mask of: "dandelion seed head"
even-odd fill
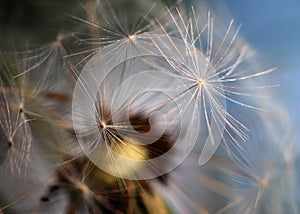
[[[14,142],[11,140],[8,141],[8,145],[11,149],[14,145]]]
[[[202,87],[205,82],[203,79],[199,79],[198,82],[199,86]]]
[[[20,108],[19,111],[20,113],[24,113],[25,112],[24,108]]]
[[[54,43],[55,44],[59,46],[61,46],[62,42],[65,37],[63,34],[58,34]]]
[[[78,188],[86,198],[87,197],[91,194],[91,192],[88,186],[82,183],[78,185]]]
[[[104,123],[106,122],[101,122],[100,124],[100,128],[103,129],[104,129],[108,126]]]
[[[190,47],[192,48],[187,48],[187,52],[188,56],[193,57],[197,57],[198,53],[197,54],[198,50],[196,47]]]
[[[130,40],[135,40],[136,36],[137,35],[129,35],[128,38]]]
[[[269,182],[268,178],[262,178],[259,182],[259,186],[262,188],[266,187],[267,186]]]

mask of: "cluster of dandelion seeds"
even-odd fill
[[[110,0],[85,0],[76,4],[84,12],[83,16],[71,15],[70,19],[78,25],[71,31],[63,30],[53,41],[40,47],[1,53],[0,72],[0,170],[2,177],[0,181],[0,213],[203,213],[299,213],[299,196],[293,192],[298,187],[297,152],[293,150],[294,142],[289,137],[291,130],[285,110],[281,105],[268,106],[265,101],[274,85],[267,82],[275,68],[261,65],[253,49],[239,36],[240,26],[232,19],[228,19],[200,0],[191,5],[184,1],[167,6],[160,1]],[[276,113],[280,109],[281,114]]]

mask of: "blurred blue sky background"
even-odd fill
[[[269,64],[273,64],[278,69],[275,75],[280,86],[275,89],[274,96],[286,106],[295,129],[296,139],[299,139],[300,135],[299,131],[300,129],[300,70],[299,72],[300,64],[300,0],[254,0],[249,1],[231,0],[225,0],[226,4],[231,14],[238,22],[242,24],[241,34],[254,48],[258,50],[265,61]]]

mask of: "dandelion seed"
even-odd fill
[[[173,24],[173,29],[170,34],[164,25],[159,25],[164,33],[164,37],[160,36],[152,40],[156,47],[174,70],[162,68],[165,73],[169,73],[170,77],[182,80],[186,86],[181,88],[182,97],[186,97],[186,104],[194,105],[193,114],[202,114],[204,124],[201,125],[202,129],[207,129],[208,135],[199,159],[199,164],[202,165],[206,163],[215,152],[225,133],[231,136],[230,140],[235,141],[237,145],[242,141],[247,141],[247,136],[245,132],[248,130],[244,124],[240,123],[236,117],[228,110],[228,104],[237,104],[250,109],[261,109],[239,100],[243,97],[248,97],[251,92],[246,93],[241,91],[247,90],[248,84],[244,83],[244,89],[239,92],[237,85],[229,85],[228,82],[238,82],[268,74],[274,70],[274,68],[248,75],[244,65],[248,62],[247,49],[247,45],[242,42],[237,36],[240,26],[234,31],[234,22],[231,20],[227,29],[223,33],[220,27],[218,17],[213,15],[208,10],[207,17],[201,16],[199,10],[204,14],[205,7],[200,4],[190,10],[190,14],[186,14],[179,8],[175,8],[174,11],[169,11],[170,20]],[[181,101],[177,98],[179,104]],[[191,102],[187,100],[195,100]]]
[[[292,158],[286,159],[283,154],[288,151],[290,158],[293,153],[287,145],[291,145],[292,142],[285,141],[269,133],[275,131],[272,126],[269,125],[267,121],[263,119],[264,115],[262,117],[254,119],[256,122],[260,120],[260,126],[255,128],[261,131],[257,137],[252,137],[252,141],[243,145],[242,150],[232,151],[230,154],[236,163],[237,169],[229,170],[227,172],[230,177],[234,180],[234,189],[236,189],[236,196],[228,205],[221,209],[219,213],[236,212],[247,210],[248,213],[258,213],[265,212],[270,213],[274,212],[287,213],[297,213],[299,209],[296,202],[296,197],[293,192],[293,189],[297,188],[295,180],[298,173],[295,167],[290,168],[286,165],[296,160]],[[284,137],[281,132],[289,132],[286,128],[281,127],[279,123],[276,132],[280,132],[281,137]],[[271,118],[276,121],[276,116],[273,111]],[[280,121],[283,122],[286,118]]]
[[[1,152],[1,159],[3,159],[1,163],[1,172],[6,174],[7,170],[13,174],[15,173],[20,174],[25,172],[29,155],[26,151],[30,151],[32,137],[29,125],[28,126],[29,121],[22,115],[12,107],[14,104],[14,97],[7,93],[3,86],[4,85],[0,78],[0,87],[4,89],[0,94],[0,101],[1,99],[0,108],[1,114],[0,118],[1,146],[3,149]]]
[[[46,147],[50,150],[57,152],[57,146],[52,142],[65,142],[66,136],[66,124],[71,124],[65,119],[68,112],[69,103],[71,97],[72,85],[71,75],[67,71],[62,56],[66,54],[62,44],[63,36],[58,36],[57,41],[38,49],[19,52],[12,54],[2,54],[1,66],[3,66],[1,77],[5,84],[1,90],[5,90],[9,95],[13,95],[16,99],[11,108],[18,111],[20,115],[26,119],[31,121],[31,131],[34,129],[33,133],[35,138],[44,138],[41,142],[45,142],[40,146]],[[51,142],[43,137],[52,131],[55,132],[55,136]],[[48,133],[43,132],[47,129]],[[71,84],[69,87],[67,82]],[[28,150],[27,152],[32,152]]]
[[[84,45],[84,50],[69,54],[73,57],[78,55],[83,56],[79,62],[79,64],[85,64],[87,60],[91,58],[101,47],[118,41],[122,41],[130,47],[130,43],[135,41],[135,38],[140,35],[153,33],[158,29],[154,27],[155,23],[154,19],[164,14],[164,8],[159,1],[149,1],[141,3],[141,2],[134,0],[126,0],[121,2],[113,0],[114,1],[102,0],[94,0],[81,5],[89,18],[85,19],[78,17],[72,17],[82,23],[81,31],[76,34],[81,38]],[[129,48],[128,52],[130,52]]]
[[[127,51],[126,45],[121,41],[108,46],[96,54],[86,66],[86,70],[82,71],[73,97],[73,122],[77,136],[86,155],[97,165],[113,175],[133,179],[143,179],[146,174],[149,178],[158,177],[174,168],[182,160],[186,157],[195,140],[188,140],[189,136],[186,132],[187,128],[181,133],[178,126],[183,126],[190,121],[186,120],[182,125],[180,121],[180,109],[176,109],[176,103],[171,102],[176,92],[163,87],[173,84],[173,80],[157,69],[149,62],[160,63],[165,63],[163,58],[148,56],[150,48],[158,53],[148,37],[138,37],[132,47],[132,56],[120,54],[122,61],[113,60],[110,56],[113,52],[105,50],[113,50],[115,46],[124,45],[123,53]],[[140,163],[114,154],[108,146],[116,144],[125,151],[125,146],[135,151]],[[180,153],[176,152],[176,143],[186,143],[186,148]],[[150,153],[145,153],[141,147],[132,144],[143,145]],[[194,126],[190,133],[197,132],[197,126]],[[149,157],[139,157],[138,153],[144,154]],[[127,163],[127,173],[124,167],[122,163]],[[154,124],[150,125],[152,113]],[[97,65],[102,64],[100,73]],[[105,160],[111,162],[111,165],[105,164]],[[139,43],[148,39],[143,45]],[[100,137],[98,132],[100,126]],[[149,50],[145,45],[149,45]],[[106,123],[105,127],[102,122]]]

